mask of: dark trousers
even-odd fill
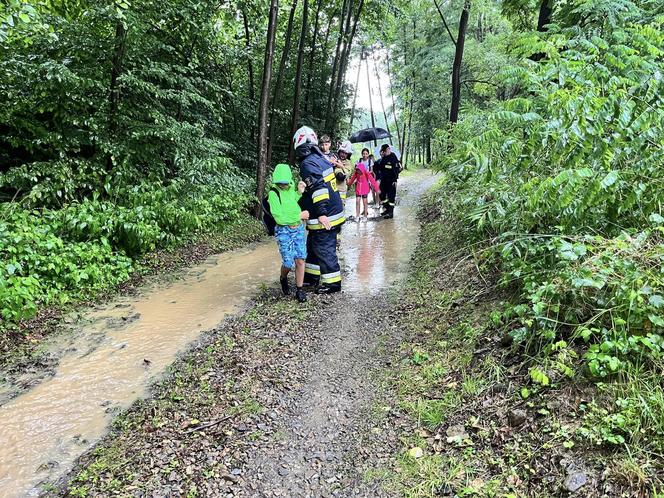
[[[380,198],[382,206],[385,208],[386,212],[392,214],[394,210],[396,199],[396,188],[395,181],[391,179],[381,179],[380,186]]]
[[[307,256],[305,270],[305,283],[312,285],[327,285],[341,282],[341,278],[340,267],[337,255],[337,238],[340,228],[338,227],[331,230],[309,230],[307,237]]]

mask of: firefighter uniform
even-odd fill
[[[382,158],[376,163],[375,168],[380,179],[380,196],[381,204],[384,209],[383,215],[387,217],[393,217],[396,200],[396,183],[398,180],[401,164],[398,158],[393,152]]]
[[[307,240],[307,256],[305,268],[305,282],[311,285],[321,284],[323,292],[330,289],[339,290],[341,286],[341,274],[336,249],[337,237],[341,226],[345,221],[343,205],[337,186],[335,175],[332,166],[323,155],[316,145],[306,144],[297,148],[296,152],[300,166],[300,175],[306,185],[305,191],[301,198],[300,203],[303,210],[309,211],[311,217],[307,222],[308,235]],[[327,216],[333,229],[327,231],[319,220],[319,216]]]

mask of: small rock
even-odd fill
[[[582,487],[587,484],[588,477],[584,472],[576,472],[572,472],[568,474],[562,486],[569,492],[574,493]]]
[[[525,410],[515,409],[516,410],[511,410],[508,414],[509,425],[513,427],[518,427],[525,423],[527,419],[527,414]]]
[[[418,447],[415,447],[410,449],[408,453],[410,457],[417,459],[422,457],[424,453],[423,452],[422,448]]]
[[[455,426],[451,426],[446,430],[447,440],[446,438],[447,443],[460,445],[469,437],[463,425],[457,425]]]
[[[280,468],[278,471],[279,475],[283,477],[287,476],[289,474],[289,470],[285,468]]]

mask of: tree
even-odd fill
[[[265,187],[265,180],[268,164],[268,138],[269,132],[268,111],[272,68],[274,57],[276,32],[278,16],[278,0],[271,0],[269,13],[269,17],[264,62],[258,118],[258,145],[256,179],[256,196],[258,200],[254,211],[257,218],[261,217],[261,199],[263,198]]]
[[[464,50],[466,32],[471,5],[470,0],[464,0],[464,4],[459,23],[458,35],[456,41],[456,47],[452,71],[452,96],[450,110],[450,117],[449,121],[452,123],[457,123],[461,98],[461,68]]]
[[[274,95],[271,101],[271,108],[269,120],[270,132],[269,131],[267,163],[271,164],[273,145],[277,128],[276,117],[281,95],[286,62],[289,55],[294,21],[294,18],[298,0],[292,0],[286,31],[285,40],[277,74],[277,78],[274,91]]]
[[[298,55],[295,82],[295,95],[294,95],[290,136],[294,135],[297,129],[299,120],[299,112],[301,93],[301,86],[303,62],[305,49],[308,17],[308,0],[303,0],[302,26],[298,51]],[[289,163],[294,164],[294,148],[289,146],[289,152],[288,157]]]

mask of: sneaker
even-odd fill
[[[317,291],[318,294],[330,294],[338,292],[342,291],[341,290],[341,284],[339,283],[333,283],[331,284],[325,284],[319,287]]]
[[[362,222],[366,222],[368,221],[368,217],[367,215],[363,215],[361,220]]]
[[[307,301],[306,293],[305,292],[303,288],[297,288],[296,291],[295,296],[298,302],[303,303]]]
[[[280,282],[282,291],[284,295],[289,295],[290,293],[290,289],[287,277],[280,277]]]

